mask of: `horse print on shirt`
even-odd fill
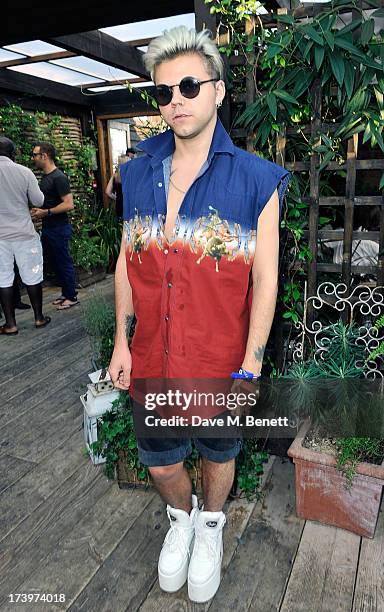
[[[238,223],[234,223],[232,232],[228,220],[222,220],[219,215],[217,210],[210,205],[209,208],[212,212],[206,217],[202,217],[198,218],[193,228],[190,240],[190,247],[193,252],[197,253],[199,248],[202,249],[202,253],[195,263],[199,264],[207,255],[215,260],[215,270],[219,273],[219,264],[222,257],[226,257],[228,261],[233,261],[239,252],[241,244],[241,228]]]
[[[130,248],[130,261],[132,261],[134,254],[137,254],[139,263],[142,264],[141,255],[142,251],[148,249],[151,237],[153,220],[151,215],[146,215],[143,219],[136,209],[134,217],[130,220],[124,222],[124,229],[126,233],[126,245],[129,250]]]

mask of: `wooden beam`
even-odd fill
[[[195,26],[198,31],[206,28],[212,31],[214,37],[216,37],[216,30],[217,18],[215,14],[210,14],[210,6],[206,5],[204,0],[194,0]]]
[[[309,217],[309,238],[308,245],[312,255],[312,259],[308,264],[308,295],[312,296],[316,294],[317,286],[317,265],[318,243],[319,199],[319,187],[320,183],[319,162],[319,153],[313,152],[310,157],[310,194]],[[319,137],[321,125],[322,103],[322,91],[320,79],[316,78],[311,88],[311,113],[312,117],[311,130],[311,135],[312,139],[316,144],[319,143]],[[314,311],[311,303],[307,313],[307,321],[310,326],[314,317]]]
[[[380,210],[380,221],[379,244],[379,250],[378,267],[378,271],[377,282],[378,286],[384,286],[384,196],[382,196],[382,200]]]
[[[127,79],[117,80],[103,81],[101,80],[97,82],[93,83],[84,83],[75,87],[83,90],[87,88],[95,88],[109,86],[119,85],[123,85],[135,83],[143,83],[147,81],[147,79],[141,78],[134,79]],[[153,87],[152,85],[149,87]]]
[[[91,106],[81,106],[68,102],[64,99],[58,100],[59,99],[33,97],[22,92],[11,91],[0,88],[0,106],[14,104],[19,106],[26,111],[31,111],[44,112],[52,114],[58,114],[65,116],[79,117],[84,127],[82,132],[89,136],[89,125],[92,121]]]
[[[247,66],[246,69],[245,84],[246,90],[245,94],[246,106],[248,107],[253,104],[256,98],[255,60],[256,58],[254,51],[254,47],[251,51],[246,53],[246,62]],[[249,19],[245,21],[245,32],[248,42],[251,40],[255,32],[256,24],[256,19],[253,14]],[[254,131],[247,130],[246,141],[246,147],[247,151],[253,153],[255,152],[254,141],[255,135]]]
[[[104,120],[109,120],[113,121],[114,120],[131,118],[143,116],[159,116],[159,113],[153,110],[151,111],[147,111],[138,113],[136,112],[117,113],[109,114],[103,114],[97,115],[97,119]]]
[[[98,142],[98,149],[100,165],[100,172],[102,191],[102,195],[104,207],[107,208],[109,203],[108,198],[105,192],[106,187],[110,177],[109,170],[107,176],[107,157],[108,159],[107,150],[108,150],[107,143],[107,137],[106,122],[100,119],[96,119],[97,132]]]
[[[217,40],[218,36],[217,25],[218,22],[216,14],[210,14],[210,6],[206,5],[205,0],[194,0],[195,23],[195,27],[197,31],[207,28],[211,31],[215,40]],[[218,112],[218,114],[226,130],[229,131],[231,123],[231,111],[228,93],[224,98],[223,103]],[[229,63],[227,58],[223,57],[225,67],[224,72],[226,75],[229,71]]]
[[[376,275],[378,271],[378,266],[372,265],[365,266],[355,265],[351,265],[351,274]],[[328,263],[317,263],[317,272],[334,273],[341,274],[342,270],[342,264]],[[296,261],[292,264],[291,269],[296,270],[303,270],[307,271],[309,266],[308,262]]]
[[[133,40],[125,41],[124,42],[125,45],[130,46],[138,47],[143,46],[147,46],[153,38],[152,37],[150,38],[145,38]]]
[[[349,295],[351,282],[352,248],[353,234],[354,203],[356,184],[356,161],[358,145],[358,134],[354,134],[352,138],[348,139],[347,147],[346,178],[346,183],[344,219],[344,233],[343,250],[342,273],[342,282],[346,285],[347,291],[347,295]],[[347,323],[346,313],[342,312],[343,322]]]
[[[25,65],[53,60],[68,58],[76,56],[76,54],[69,51],[61,51],[59,52],[51,53],[39,55],[31,57],[22,58],[0,62],[0,68],[4,68],[12,66]]]
[[[109,91],[101,95],[89,95],[94,111],[97,116],[105,115],[112,116],[135,116],[153,114],[159,114],[151,104],[147,104],[140,96],[138,92],[131,92],[121,89],[122,90]],[[147,87],[148,94],[153,94],[153,88]]]
[[[33,76],[10,70],[2,69],[0,72],[0,88],[8,90],[12,92],[20,92],[27,96],[35,98],[47,98],[55,100],[64,101],[68,104],[75,104],[85,107],[90,106],[90,98],[81,93],[78,88]]]
[[[52,39],[46,38],[48,42],[63,47],[68,50],[115,67],[138,75],[145,78],[150,78],[144,67],[143,60],[143,53],[134,47],[127,46],[126,44],[106,34],[99,31],[93,31],[74,35],[64,36]]]

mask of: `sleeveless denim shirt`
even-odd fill
[[[224,378],[241,366],[247,342],[251,297],[251,270],[256,246],[258,217],[274,192],[278,190],[280,210],[291,173],[274,163],[236,147],[218,119],[207,160],[183,199],[176,221],[173,237],[169,242],[164,235],[169,175],[175,145],[173,131],[169,130],[142,142],[139,147],[147,154],[124,164],[121,168],[124,202],[124,224],[127,272],[132,291],[134,310],[137,321],[131,348],[132,358],[132,378],[162,378],[201,377]]]

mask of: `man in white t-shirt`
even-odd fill
[[[42,297],[43,263],[42,250],[39,236],[35,230],[29,210],[29,203],[36,207],[41,207],[44,202],[44,195],[40,190],[35,176],[31,170],[14,162],[15,156],[15,146],[11,139],[0,137],[0,189],[1,193],[0,204],[0,303],[5,316],[5,324],[0,327],[0,335],[18,335],[18,330],[15,317],[15,310],[13,290],[14,274],[14,262],[16,261],[22,281],[26,286],[35,317],[35,328],[45,327],[50,321],[50,317],[45,317],[42,312]]]

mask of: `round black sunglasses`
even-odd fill
[[[197,97],[200,91],[200,86],[205,83],[216,81],[219,79],[215,78],[202,81],[193,77],[187,76],[182,79],[179,84],[172,85],[160,84],[155,87],[155,98],[159,106],[164,106],[169,104],[173,97],[173,88],[178,86],[183,97],[190,99]]]

